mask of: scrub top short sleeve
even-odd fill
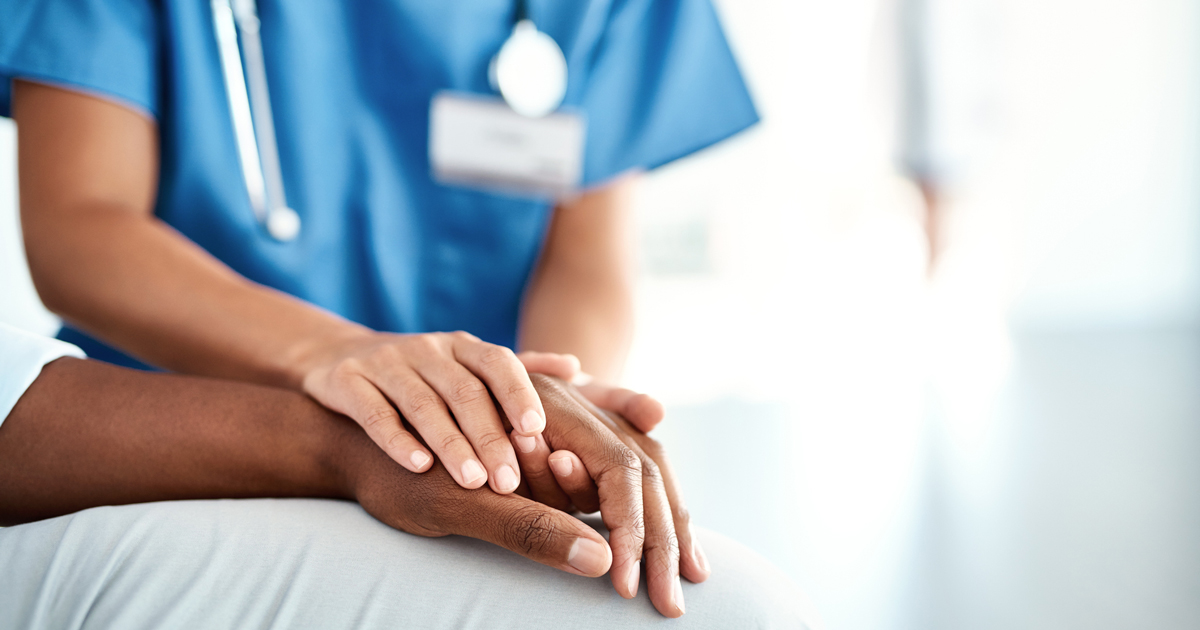
[[[567,104],[575,104],[587,115],[588,131],[584,177],[585,185],[595,185],[627,170],[650,170],[711,145],[758,122],[759,117],[710,0],[613,0],[603,27],[558,39],[572,43],[567,53],[571,74]]]
[[[85,358],[84,353],[77,347],[58,340],[43,337],[0,323],[0,424],[1,426],[20,398],[36,379],[45,365],[57,359],[65,356]]]
[[[12,80],[18,78],[51,83],[112,98],[153,116],[159,113],[159,22],[157,4],[147,0],[58,0],[52,1],[0,0],[0,78],[0,115],[10,115]]]

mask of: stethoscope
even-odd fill
[[[211,0],[218,49],[242,172],[255,218],[271,237],[281,242],[293,241],[299,234],[302,226],[300,215],[287,204],[274,127],[261,40],[256,0]],[[557,110],[565,96],[567,81],[567,64],[561,49],[551,36],[539,31],[528,17],[525,0],[517,0],[513,31],[489,65],[489,78],[492,85],[515,112],[531,118],[542,117]]]

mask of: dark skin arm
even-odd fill
[[[353,498],[340,468],[339,451],[355,442],[353,427],[324,413],[308,400],[276,389],[210,379],[139,373],[96,362],[64,358],[47,365],[0,428],[0,523],[6,525],[52,517],[98,505],[134,503],[167,499],[284,496]]]
[[[532,497],[461,488],[439,462],[423,475],[396,465],[355,423],[294,392],[244,383],[128,370],[86,360],[62,358],[46,366],[0,427],[0,524],[13,525],[103,505],[182,499],[305,496],[357,500],[372,516],[397,529],[423,536],[458,534],[486,540],[534,560],[579,575],[598,577],[615,565],[612,578],[619,593],[630,598],[637,592],[636,560],[645,554],[651,599],[665,616],[682,615],[683,605],[674,584],[680,572],[679,541],[684,545],[683,574],[696,582],[708,577],[707,565],[695,559],[686,521],[678,518],[682,506],[665,467],[661,470],[646,454],[647,437],[592,408],[560,381],[537,375],[533,379],[550,417],[544,439],[538,437],[539,449],[554,448],[557,456],[569,455],[578,464],[574,473],[558,478],[568,498],[587,511],[598,509],[613,535],[613,547],[589,526],[546,503],[564,503],[564,494],[547,479],[544,455],[522,454],[526,464],[541,468],[524,493]]]

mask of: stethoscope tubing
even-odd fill
[[[300,225],[298,215],[288,206],[280,162],[266,73],[256,0],[211,0],[219,53],[243,176],[256,220],[277,240],[290,241],[298,234]]]
[[[255,219],[275,239],[282,242],[291,241],[298,235],[301,225],[299,215],[288,206],[279,155],[265,65],[256,0],[210,0],[220,60],[242,173]],[[565,60],[553,40],[538,33],[529,18],[525,0],[517,0],[514,15],[514,39],[524,26],[548,42],[552,58],[557,57],[560,69],[561,85],[565,86]],[[532,115],[539,116],[555,108],[561,100],[561,91],[554,102]],[[501,93],[514,109],[522,111],[517,102],[512,101],[504,86],[500,86]]]

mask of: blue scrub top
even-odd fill
[[[544,241],[552,208],[548,201],[491,194],[435,183],[428,162],[429,108],[433,94],[446,89],[490,94],[487,65],[513,29],[514,0],[259,0],[261,30],[288,204],[302,216],[303,230],[293,243],[272,240],[255,220],[242,178],[208,1],[202,0],[56,0],[52,2],[0,1],[0,115],[9,115],[12,78],[27,78],[73,88],[123,103],[156,119],[161,137],[161,168],[156,215],[247,278],[299,297],[376,330],[402,332],[467,330],[492,343],[514,346],[522,297]],[[529,0],[528,15],[563,48],[570,72],[565,104],[584,111],[588,121],[583,183],[592,187],[631,169],[650,169],[699,150],[753,124],[759,119],[709,0]],[[97,358],[138,367],[136,361],[78,331],[66,328],[59,334]]]

